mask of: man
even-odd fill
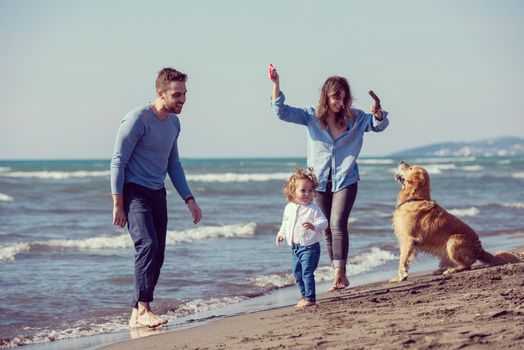
[[[168,322],[151,311],[150,305],[164,259],[167,225],[167,208],[164,181],[168,174],[175,188],[188,207],[192,215],[194,225],[200,221],[202,214],[188,186],[178,152],[177,141],[180,131],[180,124],[178,116],[186,100],[186,75],[172,68],[164,68],[159,72],[156,82],[156,98],[153,102],[129,112],[122,121],[118,130],[111,165],[111,186],[113,201],[113,224],[121,228],[127,225],[136,250],[135,259],[135,288],[132,304],[133,308],[129,324],[130,328],[141,327],[157,327]]]

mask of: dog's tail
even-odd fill
[[[483,262],[493,266],[496,265],[501,265],[511,263],[516,263],[523,262],[524,260],[518,255],[508,251],[498,251],[493,255],[486,251],[482,249],[479,259]]]

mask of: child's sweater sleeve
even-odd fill
[[[315,228],[315,232],[320,233],[325,230],[328,226],[328,221],[327,219],[319,208],[318,207],[314,210],[315,214],[314,222],[312,223]]]
[[[287,218],[286,212],[287,206],[284,212],[281,226],[277,234],[277,236],[282,236],[280,237],[286,238],[286,234]]]

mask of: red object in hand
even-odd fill
[[[275,78],[274,73],[275,68],[274,67],[272,64],[269,64],[269,77],[270,79],[274,79]]]

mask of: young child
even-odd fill
[[[289,202],[285,208],[281,227],[276,237],[276,243],[278,247],[284,238],[292,248],[293,260],[293,274],[301,293],[302,298],[295,307],[305,308],[316,304],[314,272],[318,265],[320,256],[320,242],[322,238],[322,231],[328,227],[328,221],[317,206],[312,202],[315,194],[314,189],[317,185],[317,180],[311,167],[307,170],[297,169],[284,186],[284,193]]]

